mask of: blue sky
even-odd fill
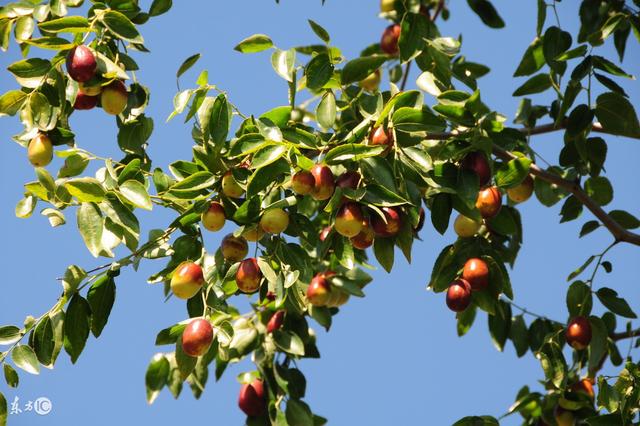
[[[413,266],[399,260],[391,275],[376,270],[365,299],[352,300],[335,320],[331,333],[318,332],[322,359],[300,362],[308,381],[307,400],[313,409],[336,425],[449,424],[467,414],[503,414],[523,384],[541,390],[535,381],[543,376],[538,362],[529,354],[518,360],[510,343],[502,354],[490,342],[484,313],[479,315],[471,332],[461,340],[455,333],[455,316],[445,307],[444,296],[424,291],[434,261],[441,248],[455,239],[452,231],[442,236],[426,225],[415,248]],[[150,141],[150,153],[156,165],[164,166],[178,158],[190,158],[190,128],[177,119],[165,125],[175,91],[175,71],[185,57],[200,51],[204,58],[183,78],[183,87],[194,81],[200,69],[208,68],[210,81],[228,92],[231,100],[244,112],[257,114],[287,102],[286,83],[271,70],[268,54],[242,55],[231,50],[238,41],[253,33],[267,33],[282,49],[317,41],[306,22],[309,17],[324,26],[347,57],[355,57],[363,47],[377,40],[386,23],[377,18],[377,0],[328,0],[323,8],[318,0],[283,0],[279,6],[270,1],[216,2],[195,0],[177,3],[168,14],[153,19],[140,29],[152,53],[136,55],[141,68],[137,78],[153,92],[148,112],[155,120],[156,130]],[[187,387],[177,402],[165,390],[152,407],[145,403],[144,374],[149,359],[159,350],[153,343],[158,330],[185,318],[184,305],[173,299],[164,304],[161,287],[148,285],[145,278],[163,266],[162,262],[144,263],[137,273],[127,270],[117,279],[118,293],[110,321],[99,341],[92,338],[75,367],[63,353],[55,369],[37,376],[21,375],[21,387],[5,392],[9,401],[17,396],[24,402],[46,395],[53,403],[53,413],[43,418],[29,412],[10,417],[10,425],[90,424],[107,426],[117,421],[168,425],[183,421],[228,425],[240,425],[244,418],[236,404],[239,386],[234,376],[252,367],[246,363],[230,368],[218,384],[211,379],[201,400],[195,401]],[[0,196],[3,200],[0,219],[4,226],[3,273],[0,324],[19,324],[27,314],[38,316],[54,303],[61,289],[55,280],[71,262],[89,268],[102,262],[90,257],[74,227],[73,213],[65,227],[52,229],[45,218],[36,213],[30,220],[14,218],[14,205],[22,196],[22,183],[35,179],[23,149],[9,139],[20,130],[17,119],[0,120]],[[566,276],[592,254],[601,252],[612,239],[603,229],[580,240],[576,237],[582,224],[593,217],[586,211],[578,221],[558,225],[560,204],[548,210],[532,199],[521,207],[524,229],[524,246],[511,276],[517,303],[555,319],[566,321]],[[504,30],[490,30],[461,2],[453,2],[451,19],[440,27],[444,35],[458,36],[463,29],[463,51],[469,60],[490,65],[493,71],[479,82],[484,102],[512,119],[519,101],[510,95],[521,82],[511,78],[523,52],[535,35],[536,1],[494,2],[508,25]],[[621,208],[640,216],[636,173],[640,142],[608,136],[609,150],[606,167],[616,195],[608,209]],[[80,146],[103,156],[119,157],[114,119],[96,110],[73,115],[71,122]],[[614,272],[600,275],[595,285],[614,287],[640,312],[640,288],[637,277],[638,248],[619,244],[609,253]],[[533,145],[549,162],[555,162],[563,140],[560,133],[536,137]],[[575,32],[578,25],[575,2],[562,2],[559,11],[562,28]],[[140,213],[145,230],[164,226],[172,219],[167,212]],[[622,67],[632,73],[640,68],[640,51],[633,35]],[[20,57],[15,46],[0,56],[0,67],[4,68]],[[640,89],[636,81],[620,82],[633,100],[640,99]],[[207,235],[207,248],[214,252],[225,232]],[[16,87],[7,72],[0,80],[1,93]],[[615,59],[610,44],[600,50]],[[516,417],[506,419],[504,424],[519,424]],[[549,101],[551,94],[539,96],[540,101]],[[620,347],[625,355],[628,341]]]

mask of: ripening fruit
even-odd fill
[[[391,131],[381,126],[373,128],[369,136],[369,144],[372,145],[386,146],[385,150],[382,154],[383,156],[387,154],[392,148],[394,143],[393,135]]]
[[[242,385],[239,395],[238,403],[239,407],[247,416],[254,417],[264,414],[266,410],[266,404],[264,386],[263,381],[259,379],[255,379],[252,383]]]
[[[319,273],[314,276],[311,281],[306,293],[307,298],[310,303],[315,306],[325,306],[330,298],[331,289],[329,281],[326,278],[326,274]]]
[[[362,223],[362,228],[360,232],[355,236],[350,239],[351,242],[354,247],[363,250],[365,250],[373,245],[375,234],[368,220],[364,219]]]
[[[101,105],[104,111],[112,115],[119,115],[126,107],[128,100],[128,93],[125,85],[121,80],[116,80],[104,87],[100,95]]]
[[[204,282],[204,275],[201,267],[193,262],[185,261],[178,266],[174,271],[170,283],[171,289],[175,296],[184,300],[189,299],[199,292]]]
[[[246,240],[242,237],[237,237],[232,234],[227,234],[223,239],[221,245],[221,251],[224,258],[225,259],[230,262],[238,262],[245,258],[248,252],[248,244]]]
[[[584,350],[589,344],[592,337],[592,332],[589,319],[583,316],[577,316],[570,321],[566,330],[565,337],[568,344],[576,350]]]
[[[102,90],[102,86],[99,81],[94,80],[87,82],[79,82],[78,84],[79,92],[89,96],[97,96],[101,94]]]
[[[336,186],[342,189],[350,189],[354,190],[357,189],[359,184],[361,180],[361,175],[356,171],[347,171],[342,174],[337,178],[335,182]]]
[[[481,222],[472,219],[461,214],[459,214],[454,222],[454,230],[459,237],[466,238],[473,237],[479,230],[482,224]]]
[[[72,79],[78,82],[86,82],[94,77],[97,65],[95,57],[93,53],[86,45],[78,45],[69,51],[66,58],[66,65],[68,73]]]
[[[595,397],[595,393],[593,387],[591,379],[586,378],[574,383],[571,387],[571,391],[577,393],[581,393],[587,395],[588,398],[593,401]]]
[[[376,236],[385,237],[391,237],[397,235],[402,225],[402,219],[399,210],[393,207],[384,207],[380,209],[383,213],[386,219],[381,218],[378,214],[373,214],[371,217],[371,224]]]
[[[253,293],[259,289],[262,277],[262,273],[259,267],[257,260],[254,258],[248,258],[241,262],[235,276],[235,279],[239,290],[245,293]]]
[[[401,32],[401,28],[399,24],[392,24],[386,28],[383,32],[380,43],[380,47],[383,52],[389,55],[393,56],[397,55],[399,51],[398,46],[398,42]]]
[[[360,206],[354,202],[347,202],[341,206],[336,217],[334,226],[337,232],[342,235],[349,238],[354,237],[359,234],[362,229],[362,223],[364,219]]]
[[[299,171],[293,175],[291,183],[292,188],[294,192],[300,195],[305,195],[309,194],[313,190],[315,182],[314,176],[310,172],[306,171]]]
[[[530,198],[534,190],[534,179],[529,174],[520,184],[512,188],[507,189],[507,195],[513,202],[518,203],[524,202]]]
[[[277,208],[273,208],[264,212],[260,220],[260,225],[263,230],[268,233],[274,234],[278,234],[285,231],[289,224],[289,215],[283,209]]]
[[[210,204],[208,209],[202,213],[201,217],[201,221],[205,229],[214,232],[218,231],[223,228],[226,220],[225,212],[223,207],[221,203],[215,201]]]
[[[377,69],[359,82],[359,86],[365,90],[371,92],[375,92],[378,90],[381,80],[381,74],[380,69]]]
[[[332,196],[335,189],[335,185],[334,176],[330,168],[325,165],[317,164],[312,167],[311,172],[314,178],[314,187],[311,194],[314,199],[320,201],[327,200]]]
[[[230,198],[240,198],[244,194],[244,190],[238,183],[235,179],[231,171],[229,170],[223,175],[222,182],[222,191],[224,195]]]
[[[53,155],[53,146],[49,137],[43,133],[39,133],[28,143],[27,153],[28,159],[31,164],[36,167],[45,167],[52,161]]]
[[[395,10],[395,0],[381,0],[380,3],[380,9],[382,13],[390,12],[394,10]]]
[[[480,213],[483,218],[491,218],[497,215],[500,210],[502,203],[501,194],[498,188],[493,186],[480,191],[477,198],[476,205]]]
[[[204,355],[209,349],[213,340],[213,329],[209,321],[205,319],[200,318],[191,321],[186,327],[182,335],[182,346],[184,353],[192,357],[198,357]]]
[[[468,307],[471,301],[471,288],[469,283],[463,279],[458,279],[450,284],[446,296],[446,303],[449,308],[450,309],[455,312],[462,312]]]
[[[479,151],[475,151],[467,154],[463,159],[461,164],[464,169],[472,171],[478,176],[480,187],[483,187],[488,184],[491,178],[491,168],[486,156],[483,152]]]
[[[563,408],[558,405],[554,410],[554,416],[557,426],[575,426],[575,418],[573,412]]]
[[[489,268],[484,260],[477,258],[472,258],[467,260],[463,268],[462,277],[465,280],[469,283],[473,291],[478,291],[483,290],[489,286]]]
[[[263,229],[261,228],[259,224],[257,225],[253,225],[245,229],[242,233],[242,237],[244,237],[247,241],[254,242],[258,241],[263,237],[265,233]]]
[[[282,326],[284,320],[285,312],[286,311],[281,310],[274,313],[269,320],[267,324],[267,333],[272,333],[277,330],[279,330]]]
[[[92,109],[97,105],[98,101],[98,96],[91,96],[86,94],[82,92],[78,92],[73,106],[74,110],[88,110]]]

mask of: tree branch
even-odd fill
[[[617,341],[629,338],[640,337],[640,328],[637,329],[624,332],[614,333],[610,336],[612,340]]]
[[[535,177],[556,185],[570,193],[574,196],[589,210],[594,214],[610,232],[614,237],[616,241],[626,242],[635,245],[640,246],[640,235],[629,231],[619,224],[612,218],[594,201],[590,198],[577,182],[572,181],[565,179],[558,175],[547,171],[540,168],[533,163],[530,167],[530,174]],[[537,126],[533,128],[524,128],[518,129],[523,133],[530,135],[534,135],[553,132],[564,128],[566,121],[557,126],[553,123]],[[517,156],[502,148],[494,144],[493,147],[493,154],[497,157],[505,161],[517,158]],[[454,131],[449,133],[440,133],[428,134],[427,138],[433,140],[444,140],[462,134]],[[600,123],[594,123],[592,127],[592,131],[611,134],[604,129]]]

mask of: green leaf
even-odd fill
[[[468,416],[461,419],[455,422],[452,426],[499,426],[498,420],[491,416],[486,415],[482,416]]]
[[[509,332],[509,339],[512,341],[518,357],[522,357],[526,353],[529,348],[528,337],[528,331],[522,314],[512,317],[511,324]]]
[[[200,58],[201,56],[200,52],[185,59],[178,69],[176,73],[176,78],[178,78],[191,68]]]
[[[596,294],[601,303],[607,308],[611,311],[616,314],[624,317],[633,319],[637,318],[637,316],[630,307],[626,300],[622,298],[618,297],[618,293],[614,290],[606,287],[602,287],[596,293]]]
[[[3,369],[6,383],[9,387],[16,388],[19,384],[19,378],[18,374],[14,368],[8,363],[4,363]],[[0,417],[2,414],[2,409],[0,406]],[[1,423],[1,416],[0,418],[0,425]],[[1,400],[0,403],[1,406]]]
[[[576,281],[572,283],[567,292],[566,298],[566,302],[569,314],[571,317],[580,316],[587,316],[591,313],[593,301],[591,290],[583,281]]]
[[[528,80],[517,89],[513,92],[512,96],[520,96],[544,92],[552,86],[552,83],[549,74],[537,74]]]
[[[597,221],[593,220],[585,223],[581,229],[579,236],[580,238],[592,232],[600,227],[600,223]]]
[[[378,69],[383,64],[388,60],[388,57],[383,55],[375,55],[371,56],[360,57],[350,61],[345,65],[342,71],[342,85],[345,85],[360,81],[362,80]]]
[[[108,10],[102,17],[103,24],[115,35],[120,38],[134,43],[143,43],[144,41],[134,24],[123,14],[114,10]]]
[[[389,238],[376,238],[374,242],[374,253],[376,258],[382,267],[389,273],[390,273],[393,267],[394,259],[394,246],[393,239]]]
[[[511,306],[505,302],[500,301],[496,307],[495,314],[493,315],[488,315],[488,324],[491,337],[495,347],[499,351],[503,351],[506,340],[509,334],[511,323]]]
[[[401,28],[400,36],[398,42],[398,47],[401,61],[405,62],[411,59],[423,49],[425,45],[425,39],[430,38],[430,21],[426,19],[423,15],[414,13],[406,13],[403,18],[400,24]],[[434,54],[440,53],[435,45]]]
[[[571,45],[572,39],[571,34],[555,26],[550,26],[545,32],[543,39],[543,51],[546,62],[552,70],[562,75],[565,71],[567,66],[566,63],[556,61],[555,58],[559,56],[567,50]]]
[[[149,12],[149,16],[158,16],[167,12],[172,6],[172,0],[154,0],[150,7]]]
[[[327,53],[321,53],[312,58],[305,68],[306,84],[309,89],[314,90],[319,90],[330,80],[333,74],[334,67]]]
[[[590,197],[597,203],[602,206],[609,204],[613,198],[613,188],[611,184],[607,178],[603,176],[599,176],[595,177],[591,177],[585,181],[584,187],[587,194]]]
[[[634,138],[640,138],[640,124],[633,105],[623,96],[617,93],[611,92],[607,92],[597,97],[595,112],[596,116],[606,131],[617,135],[626,136]]]
[[[58,37],[42,37],[38,38],[32,38],[24,41],[26,44],[37,47],[42,49],[53,50],[57,51],[70,49],[74,47],[74,44],[70,41],[66,39]]]
[[[152,202],[150,197],[144,185],[136,180],[131,179],[124,182],[119,188],[121,194],[129,201],[135,206],[147,210],[152,210]]]
[[[7,402],[5,397],[0,391],[0,426],[6,426],[8,417]]]
[[[561,54],[554,58],[554,60],[559,61],[565,61],[579,57],[585,56],[588,50],[588,45],[584,44],[565,52]]]
[[[288,353],[293,355],[304,356],[305,352],[304,348],[304,344],[300,337],[294,333],[290,331],[280,330],[276,330],[273,334],[274,341],[277,347],[281,350]]]
[[[154,355],[149,364],[145,376],[145,381],[147,397],[147,401],[150,405],[153,403],[162,389],[167,383],[170,372],[170,363],[164,355],[159,353],[159,354]]]
[[[100,182],[94,178],[84,177],[86,178],[78,178],[67,181],[64,185],[67,191],[73,196],[77,198],[79,202],[83,203],[94,202],[99,202],[103,200],[105,196],[105,191]]]
[[[492,3],[487,0],[467,0],[467,2],[473,11],[480,17],[484,24],[492,28],[502,28],[506,25],[504,22],[492,4]]]
[[[538,353],[538,357],[541,363],[546,379],[552,382],[558,389],[562,384],[567,373],[567,367],[565,359],[561,349],[559,345],[551,340],[542,345]]]
[[[614,210],[609,212],[609,216],[619,224],[626,229],[635,229],[640,227],[640,220],[631,214],[623,210]]]
[[[286,406],[286,420],[290,425],[303,426],[314,426],[313,416],[308,406],[304,402],[294,399],[288,399]]]
[[[291,49],[284,51],[277,48],[272,55],[271,60],[272,66],[276,73],[289,82],[293,82],[295,73],[295,65],[296,53],[295,49]]]
[[[425,131],[428,132],[443,132],[447,124],[443,118],[437,116],[425,106],[420,110],[408,107],[403,107],[398,109],[393,113],[392,120],[395,128],[402,131],[409,132]]]
[[[38,27],[46,32],[54,32],[52,33],[65,32],[73,33],[82,32],[87,32],[90,28],[90,24],[87,18],[79,16],[69,16],[39,23]]]
[[[323,159],[328,164],[337,164],[349,161],[358,161],[365,158],[379,156],[386,148],[383,146],[375,146],[360,144],[341,144],[330,150]]]
[[[310,26],[314,32],[320,39],[326,43],[330,43],[330,36],[326,30],[321,26],[312,20],[308,18],[308,22]]]
[[[67,309],[64,325],[64,346],[65,350],[69,355],[73,364],[75,364],[83,350],[90,332],[91,310],[89,303],[81,295],[77,294],[72,297]]]
[[[595,371],[602,360],[607,355],[608,347],[607,342],[608,336],[608,332],[605,324],[601,318],[594,316],[590,316],[589,320],[592,330],[592,336],[591,341],[589,344],[589,354],[588,365],[589,371]]]
[[[55,345],[53,325],[50,317],[47,315],[40,321],[38,323],[33,332],[31,339],[31,343],[38,359],[40,363],[51,368],[53,366]]]
[[[99,257],[103,249],[102,243],[103,225],[103,220],[99,210],[94,203],[82,203],[77,211],[77,225],[81,235],[88,249],[94,257]]]
[[[532,162],[530,158],[526,157],[518,157],[500,165],[495,173],[496,183],[499,187],[507,188],[516,186],[522,182],[526,178],[529,173],[529,168]]]
[[[12,350],[11,355],[12,359],[15,365],[25,371],[31,374],[38,375],[40,372],[40,365],[38,361],[35,353],[31,347],[26,345],[18,345]]]
[[[255,153],[252,160],[251,167],[257,169],[271,164],[279,159],[286,153],[288,149],[286,145],[268,145]]]
[[[440,193],[434,196],[431,207],[431,221],[434,227],[440,234],[444,235],[444,234],[448,228],[451,212],[452,214],[452,202],[451,195],[446,193]]]
[[[116,288],[114,279],[106,273],[94,281],[87,294],[87,299],[90,306],[92,314],[91,331],[96,338],[99,337],[108,321],[115,299],[116,293]]]
[[[273,47],[273,43],[271,39],[267,36],[262,34],[255,34],[243,40],[237,45],[233,48],[237,51],[243,53],[254,53],[266,50]]]
[[[470,306],[465,310],[456,314],[457,324],[457,333],[460,337],[466,334],[470,329],[475,319],[477,310],[474,306]]]
[[[232,112],[226,96],[225,94],[221,94],[216,97],[212,107],[209,122],[208,122],[211,138],[214,144],[219,150],[226,140],[231,124],[232,116]]]
[[[19,327],[14,326],[2,326],[0,329],[0,345],[9,345],[19,341],[22,336],[21,332]]]
[[[318,123],[322,128],[329,129],[334,125],[336,118],[337,111],[336,102],[335,96],[332,91],[328,90],[324,95],[318,105],[316,112],[316,119]]]
[[[4,115],[8,115],[12,116],[16,114],[22,107],[27,99],[27,94],[19,90],[12,90],[5,93],[0,97],[0,116]]]
[[[42,77],[49,72],[52,66],[48,60],[37,58],[30,58],[16,62],[7,67],[7,70],[15,76],[19,78],[27,78]]]
[[[536,37],[533,42],[529,45],[522,58],[514,74],[514,77],[525,76],[530,75],[541,69],[545,62],[543,51],[543,47],[542,38]]]

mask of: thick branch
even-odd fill
[[[556,174],[548,172],[540,168],[533,163],[530,167],[530,173],[535,177],[556,185],[570,193],[574,196],[589,210],[594,214],[611,233],[617,241],[626,242],[631,244],[640,246],[640,235],[631,232],[624,228],[606,213],[594,200],[590,198],[577,182],[567,180]],[[523,128],[519,130],[522,132],[531,135],[547,133],[562,129],[565,123],[562,123],[560,127],[550,124],[543,125],[532,128]],[[493,152],[495,156],[505,161],[508,161],[518,157],[508,151],[494,144],[493,147]],[[459,134],[457,132],[447,133],[429,134],[427,138],[435,140],[446,140]],[[595,123],[592,128],[593,131],[607,133],[599,123]]]
[[[629,338],[640,337],[640,328],[638,328],[638,329],[625,332],[615,333],[614,333],[610,336],[612,340],[617,341]]]

